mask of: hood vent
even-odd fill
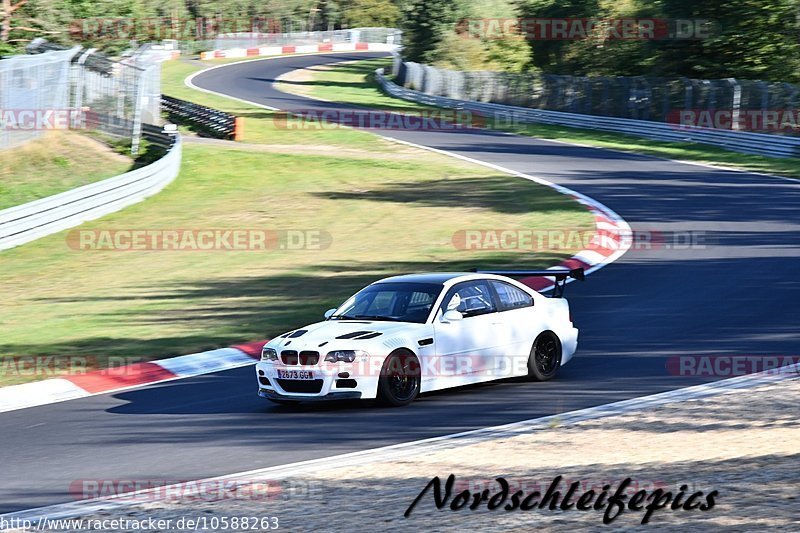
[[[301,336],[308,332],[307,331],[307,330],[300,329],[300,330],[291,331],[283,334],[278,337],[279,338],[296,338]]]
[[[366,331],[355,331],[357,332],[353,332],[341,335],[336,337],[336,339],[352,339],[359,336],[371,333],[372,332]]]
[[[359,340],[370,339],[383,335],[379,332],[361,331],[357,331],[355,332],[348,333],[336,337],[336,339],[348,339]]]

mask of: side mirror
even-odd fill
[[[463,316],[459,311],[453,310],[448,310],[443,314],[441,318],[441,322],[446,323],[462,320]]]
[[[337,308],[333,308],[328,310],[324,313],[324,318],[327,319],[329,318],[335,313],[336,309]]]

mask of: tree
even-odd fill
[[[599,6],[597,0],[528,0],[520,3],[520,14],[523,19],[558,19],[599,17]],[[575,65],[570,65],[568,59],[570,48],[574,46],[575,41],[538,39],[534,39],[527,36],[532,53],[532,61],[535,66],[545,71],[555,73],[572,73],[575,69]]]
[[[668,32],[675,32],[678,26],[693,30],[693,35],[662,35],[652,39],[638,39],[628,40],[593,38],[582,40],[530,40],[534,65],[546,72],[579,75],[687,77],[713,79],[733,77],[792,82],[800,82],[800,28],[798,21],[800,6],[797,0],[662,0],[655,2],[644,0],[523,0],[521,7],[523,17],[536,18],[650,19],[666,21]]]
[[[13,3],[12,0],[2,0],[2,11],[0,14],[2,17],[2,23],[0,23],[0,41],[5,42],[9,42],[10,34],[12,27],[12,18],[16,12],[28,2],[28,0],[20,0],[16,3]]]
[[[425,62],[434,57],[436,48],[442,41],[447,31],[452,28],[457,20],[453,2],[449,0],[410,0],[402,7],[403,19],[402,23],[404,46],[404,55],[407,60],[418,62]]]
[[[349,28],[364,27],[396,27],[400,17],[400,11],[395,4],[388,0],[355,0],[343,10],[343,21]]]
[[[445,3],[412,0],[403,8],[404,52],[406,59],[423,62],[437,66],[457,70],[497,70],[518,72],[528,68],[530,61],[530,51],[523,37],[504,28],[502,33],[493,30],[489,35],[473,29],[483,27],[482,22],[501,22],[496,19],[513,19],[519,17],[513,0],[457,0]]]
[[[656,52],[658,59],[656,66],[658,71],[663,74],[705,78],[720,78],[735,77],[776,81],[800,82],[800,42],[798,38],[798,2],[793,0],[663,0],[663,12],[665,17],[685,19],[707,19],[711,21],[710,35],[699,39],[666,41]]]

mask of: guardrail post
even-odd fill
[[[649,81],[645,78],[640,78],[644,86],[644,100],[645,98],[643,116],[644,120],[649,120],[651,116],[651,107],[654,103],[653,96],[652,86]]]
[[[693,85],[691,80],[682,76],[681,80],[684,84],[685,88],[684,99],[684,110],[688,110],[692,109],[693,95]]]
[[[144,77],[141,73],[137,76],[134,103],[133,132],[132,134],[131,151],[132,156],[138,155],[142,129],[142,107],[144,103]]]
[[[740,130],[740,123],[739,125],[740,118],[741,96],[741,86],[735,78],[728,78],[727,80],[731,85],[733,90],[732,97],[732,121],[731,130]]]
[[[92,48],[85,51],[79,58],[76,65],[77,73],[77,79],[75,83],[74,104],[75,109],[81,110],[83,106],[84,87],[85,79],[85,68],[84,66],[86,61],[90,55],[96,52],[97,48]],[[75,119],[74,117],[72,127],[74,128],[78,128],[82,126],[75,123]]]
[[[234,141],[239,141],[243,140],[244,130],[244,122],[243,117],[236,116],[234,120]]]
[[[758,81],[758,86],[762,89],[761,98],[761,111],[766,112],[768,108],[769,104],[769,87],[767,83],[763,81]]]

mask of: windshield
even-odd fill
[[[443,287],[441,284],[418,283],[387,282],[370,285],[346,301],[329,319],[334,320],[362,319],[420,323],[424,323]]]

